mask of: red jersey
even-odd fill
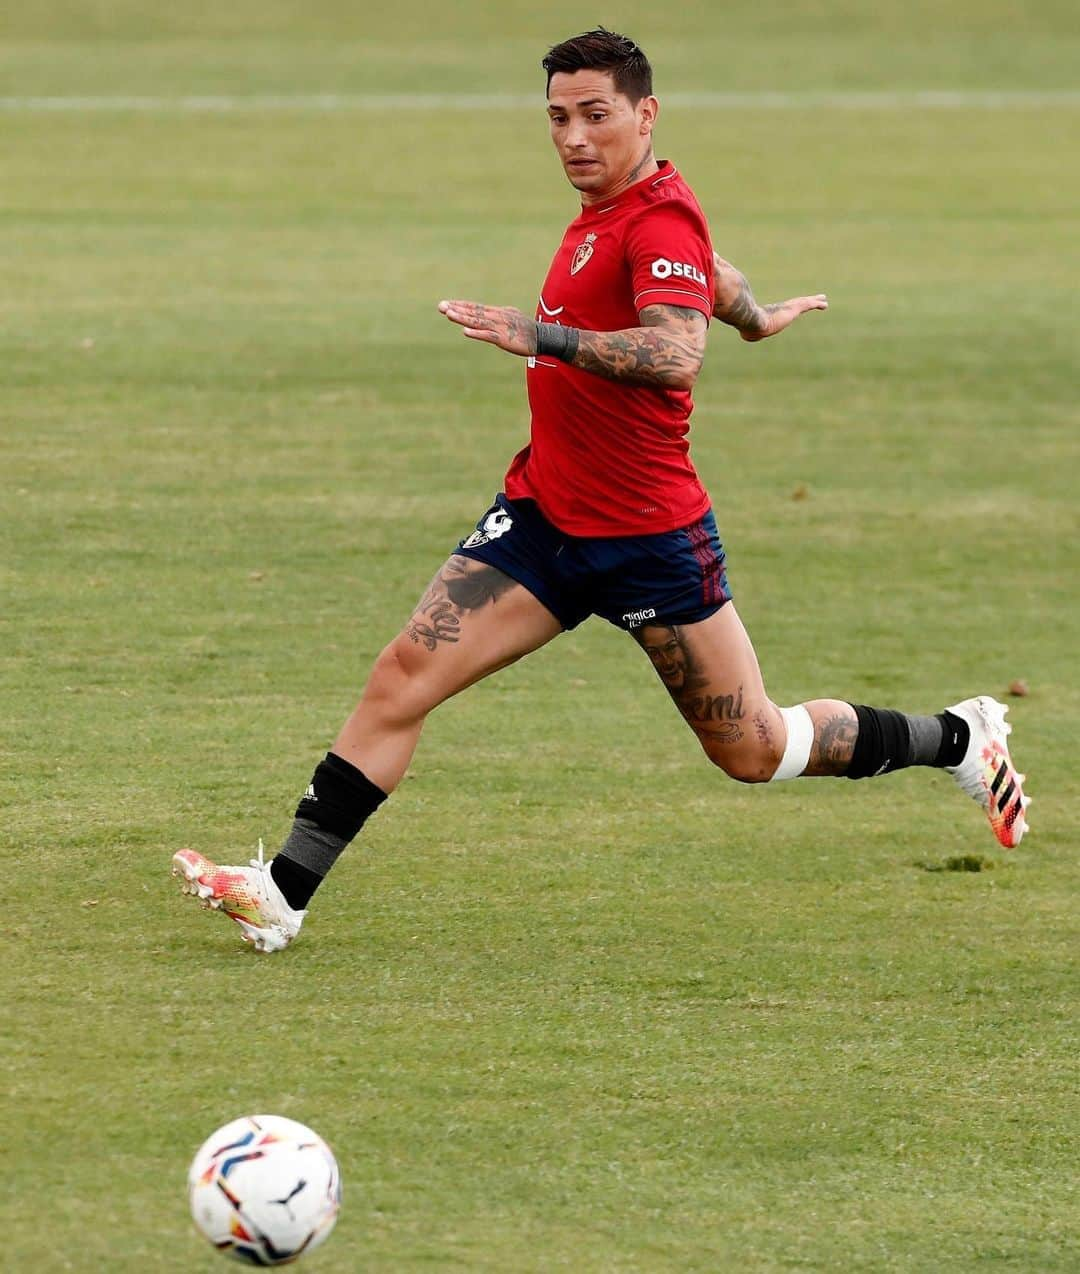
[[[504,483],[508,498],[534,498],[546,518],[568,534],[592,537],[661,533],[691,524],[705,513],[710,502],[690,460],[687,435],[693,405],[691,392],[609,380],[542,355],[528,360],[527,382],[531,414],[531,441],[512,461]],[[662,303],[695,309],[709,318],[713,302],[712,248],[706,219],[692,192],[669,161],[611,201],[586,207],[568,228],[544,283],[536,316],[539,321],[604,332],[640,327],[639,310]]]

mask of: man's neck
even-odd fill
[[[659,171],[660,166],[655,157],[651,146],[631,169],[617,182],[602,193],[582,193],[582,206],[587,207],[608,201],[619,196],[636,183]]]

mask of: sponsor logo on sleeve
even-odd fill
[[[648,620],[656,618],[656,611],[653,607],[627,613],[622,616],[622,621],[630,628],[639,627]]]
[[[651,266],[651,273],[655,278],[663,280],[671,278],[675,278],[693,281],[703,287],[707,287],[706,273],[689,263],[672,261],[662,257],[656,259]]]

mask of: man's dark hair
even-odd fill
[[[628,37],[599,27],[555,45],[542,61],[542,67],[547,73],[547,87],[549,91],[552,76],[556,73],[572,73],[582,70],[599,70],[612,72],[615,90],[625,95],[635,104],[644,97],[652,94],[652,72],[650,64],[643,51]]]

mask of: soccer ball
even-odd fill
[[[326,1143],[307,1126],[282,1116],[259,1115],[237,1119],[221,1127],[199,1148],[188,1172],[189,1204],[196,1227],[216,1248],[235,1258],[260,1267],[291,1263],[323,1242],[334,1226],[342,1197],[338,1164]]]

